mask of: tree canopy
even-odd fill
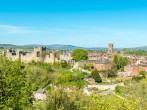
[[[22,67],[20,62],[15,62],[9,61],[3,58],[0,58],[0,109],[8,110],[9,109],[20,110],[24,109],[28,109],[30,110],[32,107],[32,102],[31,97],[32,93],[31,90],[30,86],[31,87],[27,80],[26,75],[26,73]]]
[[[113,57],[113,67],[118,70],[123,69],[124,69],[124,65],[125,66],[129,63],[128,58],[122,56],[116,55]]]
[[[86,50],[80,49],[76,49],[72,52],[72,56],[73,60],[79,61],[82,60],[87,60],[88,58],[88,52]]]

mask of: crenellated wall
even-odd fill
[[[14,61],[18,60],[25,63],[29,63],[34,61],[35,62],[39,62],[54,63],[58,61],[58,60],[55,55],[55,53],[51,53],[48,55],[46,55],[46,48],[44,47],[37,47],[37,48],[35,47],[33,52],[28,52],[20,50],[14,51],[16,50],[10,49],[9,48],[6,52],[6,57],[10,60]]]

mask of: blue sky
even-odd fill
[[[3,0],[0,4],[0,43],[2,44],[6,43],[23,45],[24,44],[67,44],[86,47],[106,47],[109,42],[114,43],[115,47],[130,47],[147,46],[147,1],[145,0]]]

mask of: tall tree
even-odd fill
[[[81,49],[77,49],[72,52],[72,56],[73,60],[79,61],[82,60],[87,60],[88,58],[88,52],[85,50]]]
[[[30,109],[32,108],[32,102],[31,97],[32,93],[31,92],[30,85],[27,81],[27,78],[25,72],[21,67],[21,63],[19,62],[15,62],[9,61],[3,58],[0,58],[0,109],[8,110],[9,109],[15,110]]]
[[[126,66],[128,63],[129,62],[127,58],[122,56],[116,55],[115,55],[113,59],[113,67],[117,69],[118,70],[125,68],[123,67]]]

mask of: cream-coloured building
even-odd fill
[[[54,63],[59,61],[55,54],[56,53],[51,52],[53,53],[47,54],[46,52],[46,48],[44,47],[35,47],[33,51],[31,52],[21,50],[17,50],[9,49],[6,51],[6,57],[10,60],[15,61],[17,60],[25,63],[34,62],[41,62],[50,63]]]

